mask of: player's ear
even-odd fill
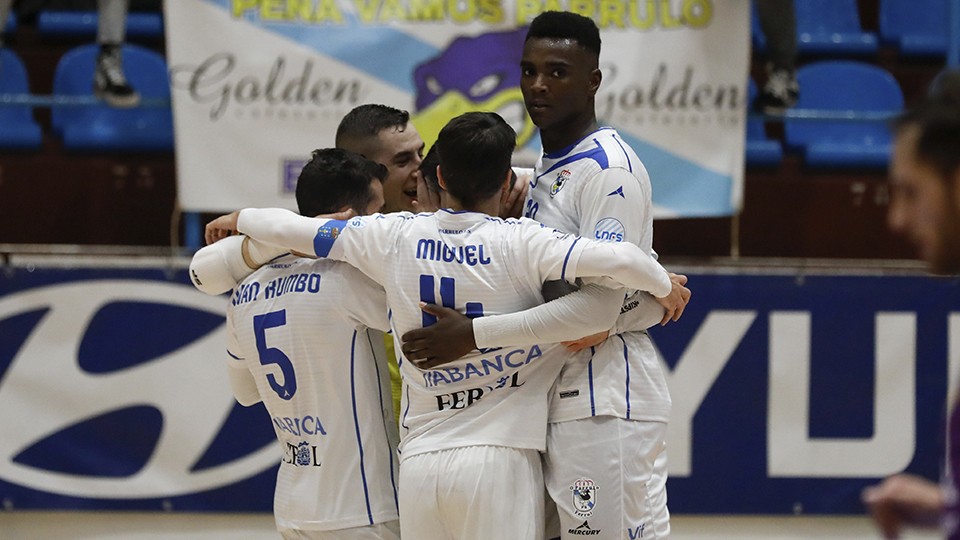
[[[602,75],[601,71],[598,67],[597,69],[592,70],[589,76],[588,82],[590,94],[595,96],[598,91],[601,84],[602,79]]]
[[[437,174],[438,185],[445,191],[447,191],[447,188],[442,174],[441,173],[440,167],[438,164],[436,172]]]

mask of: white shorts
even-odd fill
[[[400,528],[398,519],[377,524],[336,530],[321,531],[294,529],[279,529],[282,538],[286,540],[400,540]]]
[[[559,509],[561,539],[571,539],[589,536],[600,539],[661,539],[669,537],[670,529],[665,483],[667,476],[665,444],[666,423],[637,421],[605,416],[549,424],[543,470],[548,492]]]
[[[406,458],[400,464],[398,491],[401,532],[405,540],[487,540],[499,538],[515,540],[542,540],[544,524],[544,488],[540,456],[536,450],[491,446],[471,446],[420,454]]]

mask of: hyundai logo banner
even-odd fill
[[[960,365],[960,283],[923,276],[814,275],[754,275],[690,271],[693,299],[680,322],[650,330],[663,355],[674,403],[668,445],[671,476],[668,486],[671,510],[676,513],[861,514],[860,490],[884,476],[904,470],[936,480],[940,473],[944,444],[945,403],[954,396],[948,381]],[[282,456],[263,408],[244,409],[233,402],[224,370],[224,297],[207,297],[193,290],[183,269],[171,271],[158,264],[151,268],[13,266],[0,276],[0,499],[6,509],[95,509],[271,511],[275,470]]]
[[[92,268],[75,269],[26,267],[9,269],[0,280],[0,498],[7,509],[61,508],[270,511],[280,452],[263,406],[245,409],[234,402],[226,376],[224,318],[227,297],[207,297],[191,287],[185,270]]]

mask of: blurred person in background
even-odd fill
[[[766,114],[782,114],[786,109],[796,105],[799,95],[799,87],[796,76],[797,41],[796,36],[796,14],[793,0],[756,0],[757,8],[760,25],[766,39],[766,48],[765,52],[767,80],[755,102],[755,108]]]
[[[123,70],[121,47],[125,41],[127,12],[129,8],[129,0],[98,0],[98,19],[97,42],[100,48],[96,61],[94,76],[94,94],[110,105],[116,107],[136,107],[140,101],[140,94],[129,85]],[[4,45],[4,32],[14,0],[0,0],[0,48]]]
[[[899,117],[894,123],[895,143],[890,172],[892,195],[887,224],[895,231],[909,238],[916,246],[931,272],[938,274],[960,274],[960,72],[949,72],[938,77],[926,101]],[[946,537],[952,540],[960,540],[960,505],[957,500],[960,483],[960,407],[953,402],[948,424],[949,451],[947,473],[939,484],[915,475],[898,474],[864,490],[863,499],[885,539],[898,538],[904,526],[941,527]]]

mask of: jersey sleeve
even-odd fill
[[[578,244],[582,246],[575,261],[571,262],[566,269],[566,274],[576,277],[604,278],[603,282],[613,287],[621,287],[646,291],[659,298],[669,295],[672,289],[672,284],[666,270],[650,255],[634,244],[626,243],[598,242],[580,238]]]
[[[383,287],[356,269],[348,268],[345,274],[346,279],[342,282],[347,286],[343,292],[343,304],[356,323],[385,333],[390,331],[386,293]]]
[[[576,291],[541,305],[520,312],[480,317],[472,320],[477,346],[482,348],[515,345],[519,346],[541,343],[553,343],[575,339],[610,329],[618,313],[609,309],[610,305],[619,306],[623,299],[620,289],[611,289],[595,284],[589,284]]]
[[[634,331],[643,331],[661,322],[665,313],[665,309],[649,292],[637,291],[626,299],[610,334],[617,334]]]
[[[649,218],[647,214],[649,208],[650,194],[644,185],[628,170],[616,166],[600,172],[586,183],[580,195],[579,203],[580,217],[580,236],[602,241],[627,242],[642,246]]]
[[[203,247],[195,253],[191,260],[189,271],[191,281],[198,290],[210,295],[217,295],[227,292],[233,288],[248,275],[254,271],[245,264],[242,254],[242,248],[243,236],[232,236]]]
[[[578,276],[569,270],[576,268],[582,249],[583,239],[575,235],[564,233],[548,227],[527,218],[522,218],[513,231],[514,235],[509,245],[514,246],[523,246],[523,249],[510,249],[510,253],[518,267],[524,270],[521,274],[537,281],[535,288],[540,289],[543,283],[552,280],[561,280],[573,283]]]
[[[300,253],[347,262],[380,283],[385,279],[383,261],[389,257],[395,244],[396,233],[403,216],[378,214],[352,218],[346,221],[303,217],[284,209],[246,209],[241,211],[238,220],[238,230],[262,242],[284,247]]]

